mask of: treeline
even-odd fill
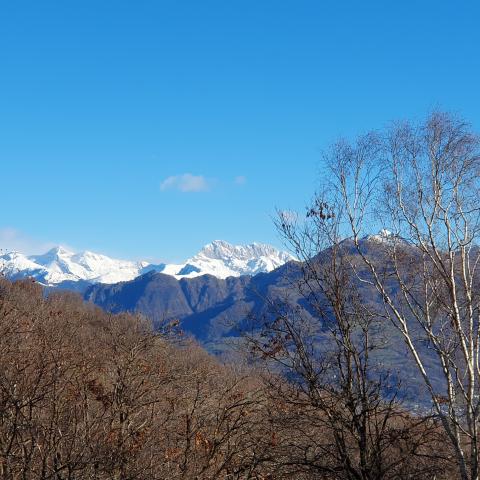
[[[442,432],[433,419],[410,415],[391,403],[375,398],[368,405],[368,415],[364,415],[342,390],[323,391],[320,398],[295,382],[290,382],[264,370],[222,365],[193,343],[171,340],[166,334],[154,331],[145,319],[128,314],[114,315],[106,313],[68,293],[44,295],[40,286],[30,281],[12,282],[0,279],[0,478],[5,479],[120,479],[124,480],[185,479],[376,479],[455,478],[455,469],[449,460],[452,455]]]

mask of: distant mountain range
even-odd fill
[[[226,278],[230,276],[253,275],[263,272],[269,272],[293,259],[291,255],[266,244],[256,243],[242,246],[232,245],[228,242],[217,240],[207,245],[197,254],[181,264],[154,264],[144,261],[137,262],[114,259],[104,255],[88,251],[74,253],[60,246],[53,248],[42,255],[25,255],[19,252],[13,251],[0,255],[0,271],[9,278],[16,279],[31,277],[45,286],[61,286],[78,290],[84,289],[87,285],[96,283],[111,284],[132,280],[150,271],[159,272],[178,278],[190,278],[206,274],[213,275],[218,278]]]
[[[237,344],[242,330],[257,330],[263,321],[276,315],[287,305],[300,309],[304,317],[314,318],[316,314],[298,288],[298,281],[302,275],[302,264],[291,256],[270,246],[256,243],[245,246],[234,246],[222,241],[214,241],[184,263],[155,265],[147,262],[133,262],[118,260],[90,252],[72,253],[58,246],[43,255],[27,256],[11,252],[0,257],[4,274],[13,279],[17,278],[32,277],[50,288],[65,288],[79,291],[85,299],[111,312],[137,312],[145,315],[157,325],[165,321],[178,320],[182,330],[192,335],[211,352],[218,353],[226,351],[232,343]],[[421,385],[415,367],[406,354],[404,343],[397,329],[387,322],[384,333],[390,340],[389,347],[380,352],[379,363],[391,369],[394,375],[398,374],[407,396],[416,399]],[[408,243],[385,230],[361,240],[360,248],[377,258],[387,261],[384,250],[391,242],[400,240],[408,249]],[[358,287],[366,301],[382,305],[378,293],[369,282],[359,282]],[[329,342],[328,326],[323,319],[321,323],[317,341]],[[358,254],[352,241],[347,239],[342,245],[353,258]],[[357,272],[367,279],[369,274],[360,261]],[[330,258],[327,250],[318,254],[319,261]]]
[[[124,311],[143,313],[156,323],[166,320],[178,319],[186,331],[194,334],[196,338],[205,343],[214,342],[229,336],[236,336],[238,331],[249,317],[260,318],[264,316],[275,315],[275,305],[280,305],[288,298],[289,304],[303,306],[305,316],[313,316],[304,297],[298,289],[298,282],[302,274],[302,264],[289,256],[282,256],[280,265],[276,268],[262,260],[262,269],[258,269],[258,261],[250,268],[244,268],[248,263],[246,259],[256,254],[255,258],[260,258],[259,253],[269,253],[278,255],[278,251],[266,246],[233,247],[240,257],[244,259],[237,270],[226,266],[227,262],[239,262],[232,254],[232,247],[224,242],[214,242],[204,248],[200,254],[194,257],[182,268],[187,271],[192,265],[201,266],[204,272],[218,271],[214,267],[225,269],[237,275],[214,275],[210,273],[202,275],[198,272],[186,276],[166,274],[170,267],[163,270],[152,270],[131,280],[114,284],[95,284],[86,289],[83,297],[107,310],[116,313]],[[361,242],[361,248],[378,256],[382,254],[383,246],[392,239],[390,232],[383,231],[378,234],[365,237]],[[377,295],[375,289],[361,283],[358,287],[363,290],[366,297],[370,298]],[[356,249],[351,240],[346,240],[341,244],[351,255],[356,255]],[[329,250],[318,253],[318,259],[329,258]],[[255,268],[258,273],[242,275],[242,271],[253,272]]]

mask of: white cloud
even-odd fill
[[[241,175],[236,177],[235,176],[234,183],[237,185],[243,185],[247,182],[247,178],[245,176]]]
[[[36,239],[32,238],[16,229],[11,227],[0,228],[0,251],[10,251],[15,250],[25,254],[36,254],[43,253],[51,248],[55,246],[55,244],[48,242],[40,241]]]
[[[210,190],[211,186],[211,182],[207,178],[202,175],[194,175],[190,173],[186,173],[180,175],[170,176],[161,182],[160,187],[161,191],[172,190],[177,190],[183,192],[202,192]]]

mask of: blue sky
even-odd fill
[[[280,244],[271,220],[275,208],[302,209],[312,195],[321,175],[320,152],[339,135],[349,136],[383,126],[393,119],[421,116],[436,106],[460,113],[480,129],[480,3],[476,1],[417,0],[387,1],[254,0],[58,1],[17,1],[0,3],[0,159],[2,211],[0,217],[0,244],[33,252],[58,242],[76,249],[88,249],[119,257],[179,261],[194,253],[204,244],[216,238],[238,243],[258,241]]]

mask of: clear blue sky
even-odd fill
[[[121,257],[181,260],[196,252],[203,244],[218,238],[237,243],[260,241],[280,244],[270,219],[275,207],[301,209],[309,201],[321,172],[319,152],[339,135],[351,135],[383,126],[392,119],[421,116],[436,105],[460,113],[480,129],[480,2],[474,1],[421,0],[383,1],[260,0],[42,1],[13,1],[0,3],[0,148],[1,186],[0,243],[36,251],[53,242]]]

